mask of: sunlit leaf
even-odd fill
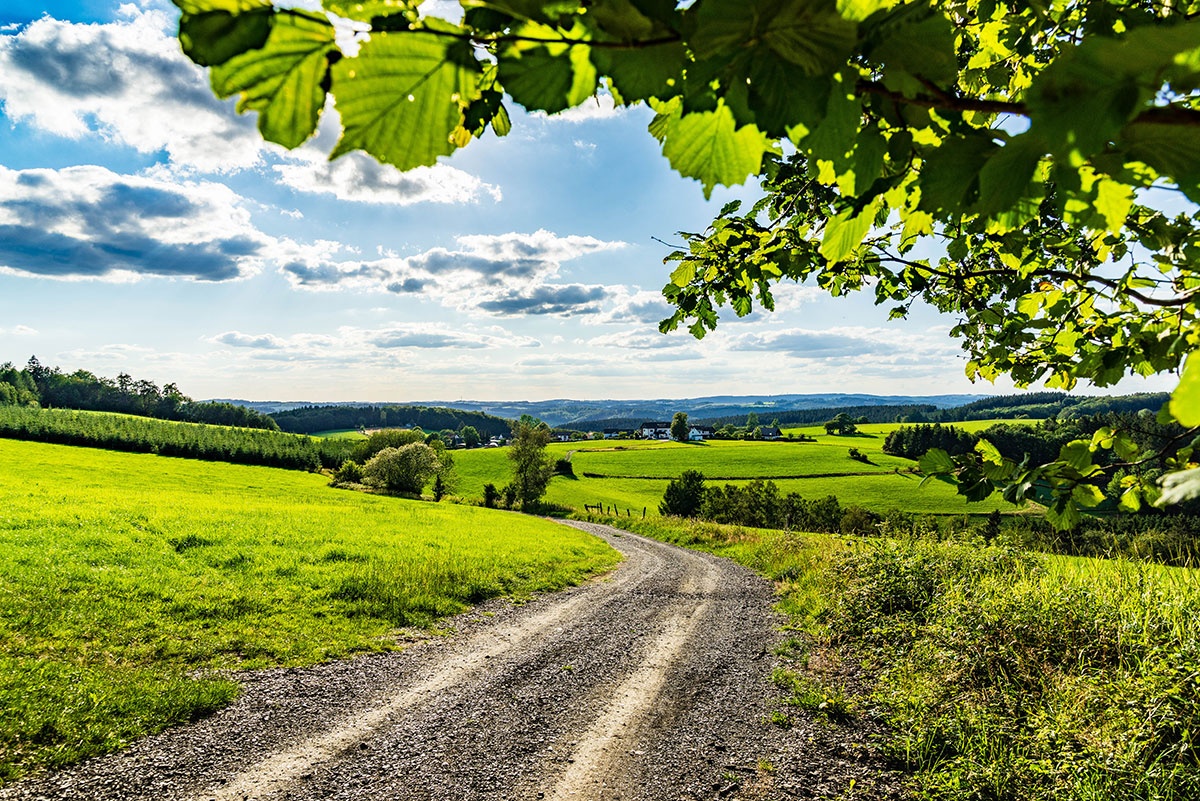
[[[252,110],[259,112],[258,126],[264,138],[293,149],[308,139],[316,128],[326,95],[323,84],[329,66],[328,57],[334,50],[334,28],[324,17],[298,12],[279,16],[264,47],[237,56],[212,70],[211,79],[214,91],[223,98],[240,92],[239,111]]]
[[[713,187],[718,184],[729,186],[741,183],[749,176],[758,172],[762,158],[771,146],[769,140],[753,126],[736,127],[733,115],[723,103],[715,111],[676,117],[669,120],[663,151],[674,169],[686,176],[696,178],[702,183],[706,197],[710,196]]]
[[[1188,356],[1179,384],[1172,394],[1170,402],[1170,412],[1179,423],[1187,427],[1200,426],[1200,351],[1196,351]]]
[[[452,153],[451,133],[461,125],[464,106],[478,96],[477,80],[478,66],[472,67],[471,54],[460,42],[430,34],[378,34],[363,45],[357,57],[344,59],[333,66],[333,80],[337,107],[345,130],[331,157],[360,149],[380,160],[403,169],[433,164],[438,156]]]

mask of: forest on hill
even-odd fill
[[[238,427],[278,430],[278,426],[267,416],[247,407],[226,402],[196,401],[181,392],[176,384],[168,383],[161,388],[151,380],[137,379],[122,371],[115,379],[100,376],[82,369],[67,373],[58,367],[46,367],[34,355],[22,369],[9,362],[0,365],[0,406],[10,405],[120,413],[169,420]]]
[[[282,431],[303,434],[348,429],[419,428],[427,431],[458,430],[471,425],[484,437],[506,436],[510,431],[511,421],[480,412],[448,408],[410,405],[371,405],[367,406],[325,405],[304,407],[276,413],[270,416]]]

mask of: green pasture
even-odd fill
[[[0,784],[39,766],[58,766],[119,747],[139,736],[212,711],[232,699],[237,686],[214,671],[315,663],[355,652],[395,648],[397,626],[424,625],[488,597],[560,588],[613,565],[619,557],[603,543],[572,529],[513,513],[391,498],[328,488],[325,477],[306,473],[0,439],[0,758]]]
[[[881,451],[888,434],[900,427],[914,425],[906,423],[868,423],[857,425],[858,433],[844,436],[827,434],[822,424],[797,427],[786,427],[781,429],[785,436],[790,435],[795,436],[804,435],[815,438],[820,443],[836,443],[857,447],[861,450]],[[976,433],[997,424],[1018,425],[1036,425],[1042,421],[1035,419],[990,419],[941,424],[970,432]]]
[[[316,432],[309,436],[326,439],[364,440],[368,439],[367,435],[356,429],[336,429]]]
[[[1012,513],[1018,509],[997,496],[971,505],[948,484],[932,481],[921,487],[921,477],[904,472],[916,462],[879,453],[884,437],[828,437],[823,433],[814,443],[714,441],[702,445],[661,442],[554,443],[548,450],[556,459],[571,453],[575,478],[557,476],[552,480],[544,501],[581,510],[587,505],[615,506],[622,511],[655,515],[668,482],[687,469],[698,469],[714,484],[743,484],[755,478],[774,480],[782,493],[795,492],[808,499],[835,495],[844,506],[856,505],[881,513],[896,509],[916,513],[953,514],[985,514],[995,509]],[[481,499],[485,482],[502,488],[512,477],[506,448],[454,451],[456,478],[454,493],[467,499]],[[870,465],[848,458],[849,446],[868,454]]]
[[[876,452],[869,456],[870,464],[849,458],[848,451],[852,446],[866,452],[855,437],[830,437],[814,443],[735,441],[716,440],[703,443],[650,443],[640,446],[632,445],[623,450],[586,448],[577,450],[571,459],[577,476],[587,473],[613,477],[676,478],[685,470],[695,469],[714,479],[747,479],[890,472],[914,466],[912,461]],[[882,443],[871,450],[878,451]]]

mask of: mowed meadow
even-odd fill
[[[120,747],[136,737],[208,713],[233,699],[237,687],[222,671],[310,664],[354,653],[397,648],[397,627],[426,625],[482,599],[562,588],[615,565],[619,558],[607,545],[578,531],[537,518],[475,507],[427,503],[329,488],[323,475],[0,439],[0,576],[0,784],[38,767],[61,765]]]
[[[985,514],[995,510],[1014,513],[1017,509],[997,496],[971,505],[950,486],[936,481],[923,484],[914,461],[882,453],[887,434],[900,424],[861,425],[862,434],[849,436],[827,435],[821,426],[786,430],[789,434],[811,436],[812,442],[713,440],[701,443],[631,440],[589,441],[551,444],[548,451],[557,459],[570,458],[574,476],[556,476],[543,499],[550,504],[582,510],[585,505],[619,509],[622,513],[656,515],[668,482],[687,470],[699,470],[711,484],[743,484],[756,479],[773,480],[783,494],[794,492],[807,499],[836,496],[843,505],[857,505],[881,514],[896,509],[917,514]],[[508,481],[511,468],[504,447],[454,452],[457,481],[453,491],[465,499],[481,498],[485,482],[501,486]],[[849,450],[854,447],[867,457],[866,463],[849,457]],[[980,421],[968,425],[983,429],[996,421]]]

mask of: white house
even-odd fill
[[[651,421],[642,423],[639,428],[639,434],[642,439],[650,439],[665,440],[670,439],[670,422]]]
[[[694,425],[689,427],[688,439],[691,441],[703,441],[714,436],[714,428],[707,426],[698,426]]]

